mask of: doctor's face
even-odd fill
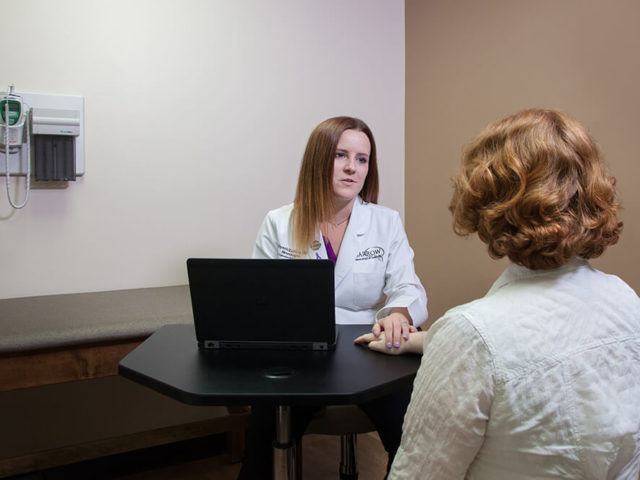
[[[335,196],[339,203],[347,203],[351,201],[359,194],[363,187],[369,168],[369,158],[371,150],[371,144],[366,134],[360,131],[354,130],[345,130],[340,137],[337,146],[334,160],[333,173],[333,187]]]

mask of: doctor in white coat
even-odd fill
[[[414,270],[412,251],[398,213],[388,208],[377,205],[378,187],[377,157],[374,138],[368,126],[361,120],[349,117],[336,117],[324,121],[314,129],[308,141],[301,166],[294,203],[268,212],[259,230],[253,254],[253,258],[286,259],[329,259],[335,263],[335,288],[336,322],[340,324],[371,324],[375,337],[385,331],[386,347],[392,349],[400,348],[401,340],[427,319],[427,300],[426,293]],[[402,422],[411,393],[408,389],[360,406],[371,418],[392,461],[399,444]],[[270,453],[260,447],[272,432],[272,413],[255,406],[240,478],[249,478],[253,475],[266,475],[270,466]],[[315,410],[297,408],[292,411],[294,437],[301,436]]]
[[[413,252],[408,242],[399,214],[392,210],[373,203],[366,203],[358,195],[349,200],[350,216],[344,224],[345,228],[335,267],[336,324],[368,324],[387,318],[393,311],[402,311],[404,319],[398,319],[417,326],[424,322],[427,316],[425,291],[415,273],[413,265]],[[253,254],[254,258],[289,259],[293,258],[328,259],[327,243],[323,240],[324,233],[318,228],[311,246],[307,252],[296,251],[292,244],[291,219],[294,205],[290,204],[268,213],[260,229]],[[328,234],[332,233],[332,224],[328,222]],[[344,161],[345,168],[350,169],[350,162]]]
[[[368,127],[361,121],[347,117],[338,117],[324,122],[315,129],[309,140],[301,168],[295,202],[269,212],[259,230],[253,254],[253,258],[292,259],[332,259],[335,264],[335,284],[336,324],[377,324],[391,336],[392,345],[400,341],[399,330],[405,337],[410,325],[419,326],[427,319],[427,299],[425,291],[414,270],[412,249],[409,245],[399,213],[377,204],[378,174],[374,139]]]

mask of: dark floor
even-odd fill
[[[226,452],[226,439],[222,434],[207,437],[111,456],[30,474],[11,477],[9,480],[142,480],[193,480],[200,479],[235,480],[241,464],[230,464]],[[306,435],[303,442],[304,480],[313,480],[338,478],[339,449],[339,437],[318,435]],[[386,455],[377,434],[371,433],[358,436],[358,462],[361,480],[382,479],[385,473]]]

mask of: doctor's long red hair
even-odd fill
[[[365,202],[377,203],[378,191],[379,186],[375,140],[369,127],[362,121],[356,118],[341,116],[328,119],[319,124],[312,132],[307,143],[300,170],[294,202],[291,228],[294,249],[305,253],[314,239],[318,225],[333,218],[335,211],[333,186],[332,182],[334,161],[337,145],[342,134],[346,130],[354,130],[363,132],[369,139],[371,146],[371,150],[369,158],[369,169],[360,195]]]

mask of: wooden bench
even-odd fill
[[[0,300],[0,409],[2,420],[0,431],[0,477],[38,470],[112,454],[218,433],[227,433],[231,461],[240,461],[248,418],[247,410],[222,407],[189,407],[117,376],[117,364],[123,357],[160,326],[173,323],[193,323],[188,287],[177,286],[117,291],[31,297]]]

